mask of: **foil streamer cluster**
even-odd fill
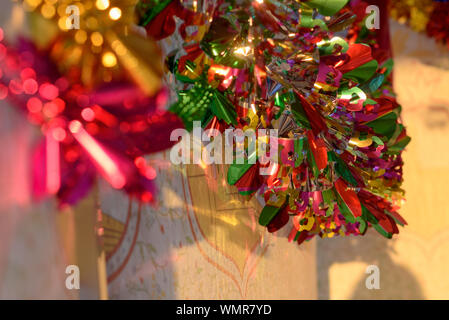
[[[397,0],[389,2],[390,6],[390,11],[391,17],[397,20],[402,24],[406,24],[416,31],[420,32],[424,32],[429,36],[446,45],[449,46],[449,1],[445,0]]]
[[[115,188],[122,189],[144,201],[151,202],[155,191],[152,182],[156,176],[155,169],[148,165],[143,157],[146,154],[160,151],[172,146],[169,138],[171,131],[182,126],[181,122],[175,115],[163,110],[167,97],[164,90],[151,97],[147,96],[136,86],[120,82],[108,84],[91,91],[78,84],[72,84],[64,77],[59,74],[55,65],[47,59],[48,55],[38,52],[32,43],[21,39],[16,47],[8,46],[1,42],[0,47],[0,99],[8,99],[23,112],[31,123],[38,125],[45,138],[37,145],[33,158],[33,194],[37,200],[49,194],[56,194],[62,206],[74,204],[88,193],[94,183],[98,173]]]
[[[156,170],[146,162],[145,155],[161,151],[171,147],[170,134],[175,129],[183,127],[182,121],[174,114],[165,110],[169,94],[162,84],[163,65],[160,51],[156,44],[144,35],[132,31],[134,18],[135,1],[74,1],[24,0],[23,5],[30,13],[32,40],[19,39],[13,44],[3,42],[3,30],[0,34],[0,99],[7,99],[24,114],[31,123],[39,127],[44,137],[35,149],[32,161],[33,194],[36,200],[55,194],[61,206],[74,204],[88,194],[99,174],[116,189],[121,189],[144,202],[152,202],[156,191],[152,181],[156,178]],[[73,23],[79,23],[79,28],[70,29],[67,21],[70,17],[67,10],[71,5],[78,15]],[[46,41],[40,41],[50,35]]]
[[[266,204],[260,214],[259,223],[273,232],[292,222],[289,239],[300,243],[315,236],[330,237],[337,235],[362,235],[371,226],[388,239],[398,232],[398,225],[407,224],[397,211],[402,200],[402,167],[401,152],[410,140],[399,118],[401,109],[391,94],[390,85],[391,60],[373,58],[373,49],[377,44],[373,37],[370,45],[358,43],[360,18],[351,12],[346,0],[327,1],[323,0],[297,1],[258,0],[218,1],[212,6],[206,1],[195,1],[187,6],[178,0],[166,1],[145,1],[140,11],[142,24],[150,34],[158,34],[158,39],[169,37],[178,30],[183,41],[183,48],[168,57],[168,65],[176,79],[184,85],[178,93],[178,101],[170,108],[182,117],[187,128],[192,128],[192,121],[200,120],[206,128],[277,129],[280,162],[270,166],[270,176],[260,175],[261,162],[229,165],[228,183],[235,186],[244,195],[264,194]],[[260,156],[246,153],[246,160]]]

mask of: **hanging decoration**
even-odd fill
[[[20,38],[14,44],[3,42],[3,30],[0,35],[0,99],[7,99],[24,114],[31,123],[38,126],[44,138],[37,146],[32,159],[33,195],[37,200],[53,193],[58,199],[60,205],[72,205],[88,194],[99,174],[113,187],[122,190],[144,202],[152,202],[156,191],[153,184],[157,171],[146,163],[145,155],[161,151],[171,147],[170,134],[175,129],[184,127],[181,120],[174,114],[165,110],[169,93],[162,84],[163,68],[161,53],[156,44],[139,31],[137,25],[133,25],[136,0],[48,1],[22,0],[23,7],[31,13],[29,17],[31,40]]]
[[[21,39],[15,47],[0,44],[0,99],[8,99],[26,115],[28,120],[39,127],[44,137],[35,150],[33,158],[33,193],[36,199],[55,193],[61,204],[74,204],[88,193],[94,183],[97,172],[115,188],[122,189],[144,201],[151,201],[155,191],[151,181],[156,177],[155,169],[148,165],[142,156],[169,148],[172,144],[169,138],[171,131],[182,126],[181,122],[175,115],[163,110],[167,97],[166,91],[162,90],[152,97],[146,96],[138,87],[124,82],[109,83],[91,92],[79,84],[71,84],[65,77],[60,76],[55,65],[47,59],[48,54],[38,52],[32,43]]]
[[[178,31],[183,42],[182,49],[168,54],[167,63],[175,79],[174,87],[179,88],[177,101],[170,108],[184,120],[186,128],[192,128],[192,122],[198,120],[208,128],[276,129],[279,148],[279,162],[269,167],[270,175],[260,175],[260,169],[267,165],[260,161],[260,155],[246,153],[244,164],[230,164],[227,181],[245,195],[263,194],[266,204],[260,214],[259,223],[273,232],[289,224],[291,228],[289,239],[301,243],[316,236],[331,237],[338,235],[363,235],[370,226],[389,239],[399,231],[397,225],[407,224],[397,211],[403,198],[401,153],[409,141],[400,119],[401,109],[393,97],[390,88],[391,60],[373,58],[375,40],[369,45],[357,43],[358,36],[354,37],[359,19],[349,9],[347,0],[326,1],[322,0],[299,1],[253,0],[207,2],[203,1],[166,1],[144,1],[140,8],[140,20],[151,35],[157,29],[158,39],[169,37]]]

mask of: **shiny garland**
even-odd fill
[[[192,121],[201,121],[204,127],[222,130],[230,127],[244,129],[277,129],[280,162],[269,167],[271,175],[260,175],[260,169],[268,166],[257,155],[247,153],[244,164],[231,164],[228,171],[228,183],[235,186],[244,195],[263,194],[266,204],[260,214],[259,223],[273,232],[292,222],[289,239],[300,243],[315,236],[330,237],[337,235],[362,235],[370,226],[389,239],[398,231],[397,224],[404,225],[406,221],[396,212],[403,198],[401,153],[409,141],[399,117],[401,109],[391,91],[391,77],[392,63],[387,54],[374,58],[379,53],[376,40],[372,38],[371,46],[360,43],[360,19],[350,11],[346,0],[326,1],[322,0],[294,1],[259,0],[255,1],[142,1],[140,8],[140,22],[147,30],[148,34],[160,40],[180,37],[182,49],[169,52],[167,62],[174,79],[172,85],[178,89],[178,100],[171,107],[184,121],[187,128],[193,128]]]

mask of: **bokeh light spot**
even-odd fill
[[[102,62],[105,67],[112,67],[116,66],[117,62],[116,56],[111,52],[108,52],[104,53],[102,58]]]
[[[48,100],[52,100],[58,97],[59,93],[59,89],[54,85],[49,83],[45,83],[41,85],[39,89],[39,93],[41,96],[42,97]]]
[[[63,128],[59,127],[55,128],[52,131],[53,138],[57,141],[63,141],[66,137],[66,132]]]
[[[38,85],[36,81],[37,80],[32,79],[28,79],[24,81],[23,85],[23,89],[26,94],[34,94],[36,93],[38,89]]]
[[[18,95],[22,93],[23,91],[23,89],[22,84],[20,80],[14,79],[9,82],[9,89],[11,93]]]
[[[27,102],[27,107],[30,112],[35,113],[40,112],[42,109],[42,103],[40,99],[35,97],[31,97]]]
[[[95,119],[95,115],[94,111],[90,108],[84,108],[81,113],[82,118],[87,121],[93,121]]]
[[[116,20],[120,19],[120,18],[122,14],[121,9],[118,8],[118,7],[115,7],[111,8],[109,12],[109,16],[112,20]]]
[[[97,9],[102,10],[106,10],[109,6],[110,5],[109,0],[96,0],[96,5]]]

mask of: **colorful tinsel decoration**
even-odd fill
[[[45,30],[56,30],[55,34],[45,44],[20,38],[13,45],[4,42],[2,30],[0,36],[0,99],[7,99],[24,114],[31,123],[38,126],[44,137],[36,148],[33,158],[33,194],[37,200],[53,193],[58,199],[60,205],[72,205],[89,193],[98,173],[116,189],[121,189],[145,202],[151,202],[156,194],[153,183],[157,171],[146,162],[144,155],[161,151],[173,145],[169,138],[172,130],[183,127],[181,120],[175,115],[165,110],[168,96],[161,80],[163,70],[160,52],[153,41],[144,36],[132,34],[130,20],[121,14],[133,14],[135,1],[44,1],[25,0],[23,4],[32,14],[33,31],[45,36]],[[61,18],[68,4],[75,4],[81,13],[80,20],[83,29],[63,30],[67,17]],[[79,32],[85,32],[85,36],[79,36]]]
[[[389,239],[398,232],[397,224],[404,225],[406,221],[396,212],[402,200],[402,166],[401,153],[409,141],[399,117],[401,109],[392,95],[390,77],[392,62],[387,53],[378,53],[375,33],[360,35],[362,16],[351,13],[359,5],[356,0],[349,5],[347,0],[277,1],[273,0],[205,1],[151,0],[142,2],[139,7],[140,23],[157,39],[178,36],[182,39],[182,49],[168,54],[167,63],[175,79],[174,87],[179,88],[178,101],[170,108],[184,120],[186,128],[192,128],[192,121],[199,120],[207,128],[277,129],[280,162],[271,167],[269,176],[260,175],[259,170],[265,164],[259,163],[231,164],[228,171],[228,183],[237,187],[243,195],[263,194],[266,204],[260,214],[259,223],[273,232],[287,225],[291,218],[293,226],[289,238],[300,243],[315,236],[330,237],[335,235],[364,234],[370,226]],[[369,40],[369,46],[358,42],[364,39]],[[246,160],[255,156],[246,153]]]

